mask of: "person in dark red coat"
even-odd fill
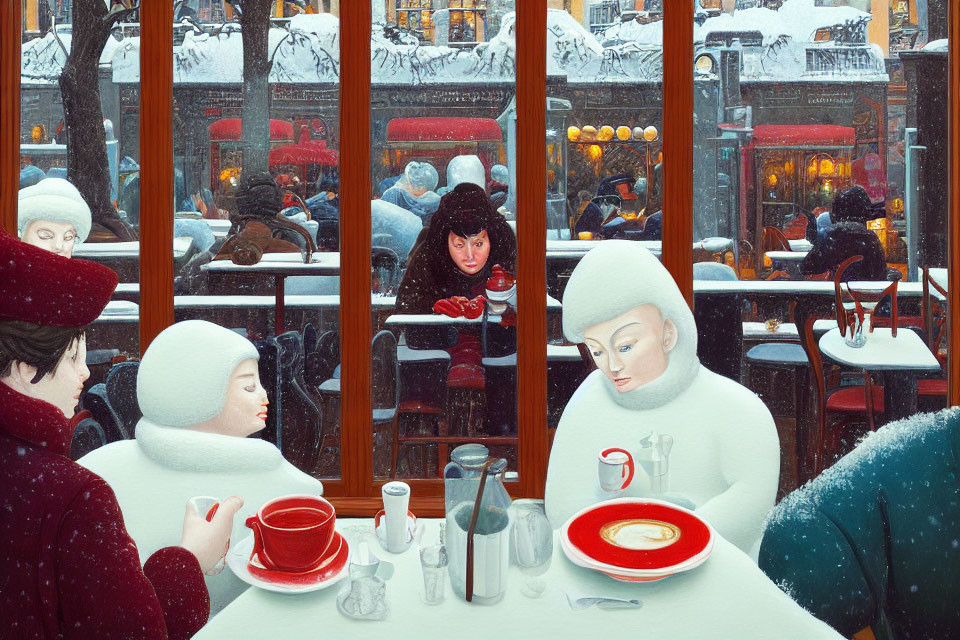
[[[134,639],[188,638],[207,622],[209,601],[202,573],[215,565],[225,550],[235,511],[243,504],[239,497],[225,500],[212,522],[207,522],[188,507],[181,546],[160,549],[140,568],[137,549],[127,534],[115,496],[104,480],[68,459],[72,434],[70,422],[86,377],[84,328],[100,314],[118,282],[115,272],[89,261],[64,258],[25,244],[0,231],[0,567],[0,636],[25,640],[35,638]]]

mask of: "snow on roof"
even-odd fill
[[[775,40],[782,35],[792,35],[790,30],[779,13],[774,10],[760,7],[740,10],[732,14],[728,13],[707,19],[701,26],[695,28],[694,40],[702,42],[709,33],[716,31],[759,31],[763,34],[764,42]]]
[[[63,48],[51,32],[40,38],[31,39],[21,45],[21,84],[40,84],[57,83],[71,47],[72,41],[72,34],[59,32],[58,36]],[[100,57],[99,65],[109,65],[115,53],[123,44],[124,40],[119,41],[112,36],[108,38]]]
[[[948,51],[948,39],[941,39],[932,41],[923,46],[922,50],[927,51],[941,51],[945,52]]]
[[[848,6],[829,7],[815,6],[814,0],[786,0],[778,11],[786,27],[790,29],[788,34],[801,41],[811,41],[819,28],[828,27],[863,18],[870,19],[870,14]]]
[[[626,22],[621,22],[606,29],[601,36],[604,46],[612,46],[624,42],[633,42],[638,44],[662,46],[663,39],[662,32],[663,21],[658,21],[642,24],[635,20],[630,20]]]

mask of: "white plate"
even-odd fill
[[[263,580],[249,572],[248,565],[253,547],[254,536],[252,534],[231,548],[226,557],[227,565],[239,579],[253,586],[270,591],[286,594],[294,594],[311,592],[327,588],[347,577],[352,549],[348,549],[348,556],[341,570],[336,574],[326,580],[306,585],[289,585]],[[347,540],[343,537],[343,544],[347,545]]]

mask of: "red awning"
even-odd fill
[[[300,165],[315,164],[327,166],[337,166],[339,162],[339,156],[337,151],[320,147],[317,141],[309,141],[302,144],[290,144],[271,150],[269,154],[269,166],[284,165]]]
[[[216,121],[211,124],[208,129],[210,141],[241,140],[241,119],[237,118],[230,118]],[[270,136],[271,140],[293,140],[293,126],[290,122],[281,120],[270,119]]]
[[[461,118],[425,117],[423,118],[403,118],[390,120],[387,127],[387,142],[434,141],[456,142],[461,141],[485,141],[500,142],[503,134],[496,120],[485,118]]]
[[[752,146],[777,147],[806,146],[855,146],[856,137],[854,128],[835,125],[756,125],[753,129]]]

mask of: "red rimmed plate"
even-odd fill
[[[691,569],[705,561],[712,549],[713,535],[709,526],[691,511],[670,503],[649,499],[621,498],[589,506],[571,517],[561,529],[561,546],[569,559],[578,565],[597,570],[622,580],[655,580],[677,572]]]
[[[318,566],[308,571],[296,573],[265,569],[252,554],[253,546],[253,535],[248,536],[227,554],[227,564],[237,577],[249,584],[266,590],[291,594],[308,592],[326,588],[338,582],[348,575],[346,570],[350,551],[347,541],[339,532],[335,532],[331,545],[331,552],[322,559]]]

